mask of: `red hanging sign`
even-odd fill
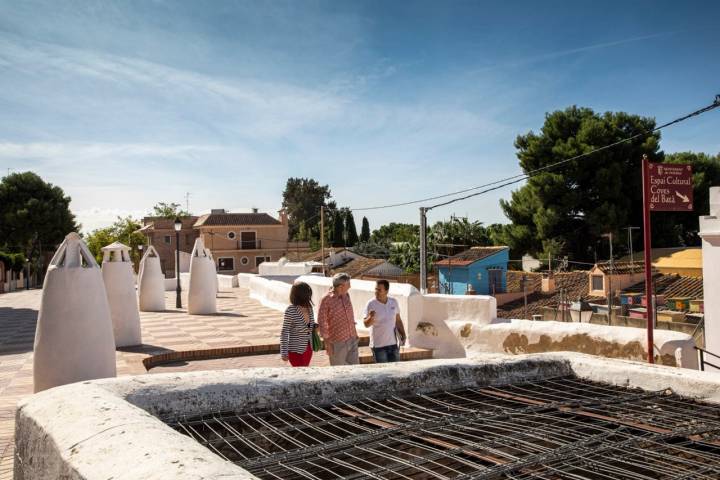
[[[688,164],[661,164],[648,162],[649,184],[649,211],[682,211],[687,212],[693,210],[693,191],[692,166]]]

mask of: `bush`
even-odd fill
[[[0,262],[2,262],[7,270],[10,270],[16,273],[21,272],[25,267],[25,263],[26,259],[23,253],[10,253],[0,252]]]
[[[4,264],[6,270],[12,269],[11,268],[13,263],[13,259],[11,255],[3,252],[0,252],[0,263]]]
[[[25,263],[26,259],[23,253],[17,253],[12,255],[13,259],[12,270],[16,273],[22,272],[25,267]]]

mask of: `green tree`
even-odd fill
[[[371,236],[371,240],[377,243],[408,242],[414,238],[418,238],[419,232],[419,225],[392,222],[392,223],[382,226],[378,229],[373,231]]]
[[[306,230],[311,237],[319,238],[320,207],[324,205],[330,209],[336,208],[334,202],[328,202],[331,196],[329,185],[320,185],[315,179],[301,178],[288,178],[283,195],[282,207],[287,210],[289,226],[289,235],[290,239],[296,239],[300,229],[300,225],[304,223]]]
[[[46,182],[34,172],[12,173],[3,178],[0,184],[0,247],[10,252],[23,252],[27,258],[36,259],[41,252],[52,252],[70,231],[78,231],[79,227],[69,207],[71,198],[65,194],[61,188]]]
[[[504,246],[505,240],[506,231],[509,225],[496,223],[490,225],[486,227],[486,231],[491,244],[497,246]]]
[[[480,221],[471,222],[466,218],[453,218],[452,220],[444,222],[437,222],[430,228],[428,233],[429,241],[439,248],[442,246],[447,254],[452,254],[461,252],[475,246],[485,246],[491,244],[489,237],[485,228]]]
[[[604,232],[616,232],[622,227],[641,224],[641,178],[640,163],[644,153],[654,161],[661,161],[664,155],[659,149],[659,132],[651,135],[642,135],[629,142],[533,175],[524,186],[512,193],[510,201],[501,200],[501,207],[512,224],[504,231],[504,239],[515,255],[525,253],[539,254],[547,247],[563,251],[553,251],[554,255],[566,255],[575,260],[592,260],[594,246]],[[547,114],[539,134],[532,132],[517,137],[515,145],[522,170],[527,173],[552,164],[652,129],[656,126],[653,119],[621,112],[597,114],[592,109],[573,107]]]
[[[177,203],[170,203],[160,202],[153,207],[153,212],[150,216],[170,219],[174,219],[177,217],[187,217],[191,215],[190,212],[180,209],[181,205]]]
[[[420,271],[420,258],[419,235],[409,241],[397,243],[391,247],[389,262],[403,269],[407,273],[416,273]],[[433,263],[439,258],[435,251],[435,247],[429,244],[428,249],[427,261],[428,271],[431,271]]]
[[[370,232],[369,222],[367,218],[368,217],[363,216],[362,223],[360,238],[360,242],[364,243],[369,241],[371,233]]]
[[[330,239],[330,244],[335,247],[342,247],[346,246],[345,231],[345,225],[346,209],[342,208],[341,209],[333,210],[330,215],[331,221],[331,227],[332,227]]]
[[[713,156],[704,153],[681,152],[665,155],[665,163],[686,164],[691,164],[693,168],[693,212],[656,212],[652,214],[652,235],[653,247],[696,246],[702,245],[698,232],[699,228],[698,217],[709,214],[709,188],[720,184],[720,154]]]
[[[347,247],[352,247],[358,243],[358,236],[355,223],[353,214],[351,210],[347,209],[345,213],[344,221],[346,244]]]
[[[368,242],[360,242],[353,247],[352,251],[361,255],[366,256],[372,258],[382,258],[387,259],[390,255],[390,248],[389,244],[377,243],[370,241]]]
[[[135,266],[139,264],[141,253],[137,246],[145,244],[145,238],[143,234],[137,231],[141,228],[140,223],[128,216],[124,218],[118,217],[111,226],[95,230],[88,235],[85,240],[89,249],[99,263],[102,263],[103,254],[101,248],[117,241],[130,247],[130,252],[131,258]]]

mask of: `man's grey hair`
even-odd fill
[[[337,273],[339,274],[335,274],[332,278],[332,283],[333,287],[336,287],[350,281],[351,279],[350,275],[346,273]]]

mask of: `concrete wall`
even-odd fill
[[[16,417],[16,444],[15,478],[25,480],[60,478],[68,480],[95,480],[112,478],[173,479],[245,479],[254,478],[242,469],[222,459],[187,436],[173,430],[160,420],[224,411],[244,411],[249,404],[254,408],[284,408],[331,401],[351,401],[359,396],[386,397],[390,394],[427,393],[440,390],[510,384],[573,375],[581,379],[650,391],[670,389],[676,394],[720,404],[720,374],[687,371],[680,375],[673,369],[627,361],[605,359],[572,353],[511,356],[488,355],[462,360],[437,360],[351,367],[293,369],[259,369],[163,374],[91,381],[58,387],[24,399],[19,404]]]
[[[298,276],[308,274],[310,273],[315,265],[322,265],[321,263],[311,262],[288,262],[282,259],[275,262],[263,262],[258,268],[258,274],[265,276],[287,276],[291,275]]]
[[[218,274],[217,277],[220,290],[228,290],[239,286],[238,276]],[[187,291],[189,287],[190,273],[181,273],[181,288],[183,291]],[[176,291],[176,278],[165,278],[165,291]]]
[[[603,326],[584,323],[569,323],[550,321],[510,320],[481,325],[460,321],[449,322],[450,329],[458,335],[468,352],[519,354],[559,351],[571,351],[607,357],[641,361],[646,359],[647,345],[646,330],[641,328]],[[694,369],[698,369],[698,357],[694,348],[695,344],[691,336],[683,333],[664,330],[655,330],[655,361],[659,364]]]
[[[416,288],[409,284],[391,283],[389,295],[397,300],[404,326],[408,335],[408,341],[411,346],[432,349],[436,358],[450,358],[465,357],[465,352],[457,337],[447,326],[447,320],[461,319],[480,324],[490,323],[496,316],[496,303],[493,297],[477,295],[473,296],[465,296],[432,294],[423,296]],[[289,295],[291,283],[258,276],[247,276],[240,280],[240,284],[247,284],[252,298],[256,299],[268,307],[283,311],[289,303]],[[359,333],[368,332],[362,324],[362,312],[366,303],[374,297],[375,281],[352,279],[349,293],[356,321],[356,327]],[[331,289],[332,279],[327,277],[307,275],[296,279],[308,283],[312,289],[316,315],[321,298]]]
[[[720,264],[720,187],[711,187],[710,192],[710,215],[700,217],[700,235],[702,239],[704,302],[705,342],[707,350],[716,355],[720,355],[720,268],[717,268]],[[713,363],[718,363],[710,360]]]

